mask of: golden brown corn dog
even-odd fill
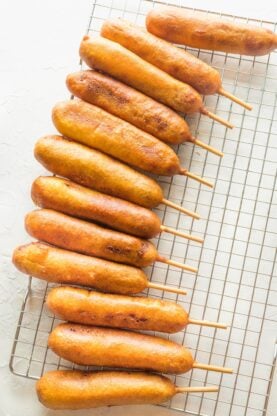
[[[198,242],[204,242],[201,238],[180,232],[174,229],[162,225],[158,216],[150,210],[134,204],[81,186],[71,181],[56,177],[39,177],[33,183],[31,193],[34,203],[40,207],[53,209],[75,217],[92,220],[103,224],[122,232],[144,238],[151,238],[164,231]]]
[[[40,207],[53,209],[73,216],[96,221],[123,232],[145,238],[152,238],[161,232],[161,223],[159,218],[155,213],[150,210],[126,201],[84,187],[66,179],[48,176],[50,177],[39,177],[33,182],[31,194],[34,202]]]
[[[277,48],[277,35],[268,29],[260,27],[243,24],[239,24],[228,21],[201,15],[176,7],[164,7],[160,9],[154,9],[149,12],[146,21],[147,30],[155,35],[174,43],[187,45],[196,48],[221,51],[238,54],[251,55],[265,55]]]
[[[110,155],[132,166],[158,175],[171,176],[176,174],[188,176],[208,186],[213,186],[210,182],[189,172],[186,168],[182,168],[178,158],[174,151],[168,146],[154,137],[119,118],[108,113],[100,108],[80,100],[71,100],[57,104],[53,109],[52,114],[53,122],[59,132],[64,136]]]
[[[125,294],[138,293],[146,288],[147,278],[143,271],[137,268],[125,265],[122,265],[104,260],[91,257],[53,247],[46,244],[37,242],[21,246],[15,249],[13,256],[13,263],[21,272],[50,282],[72,284],[92,287],[103,291],[107,291]]]
[[[215,94],[221,87],[221,81],[219,72],[191,54],[147,32],[145,29],[123,19],[113,19],[104,22],[101,29],[101,35],[106,38],[118,43],[130,50],[140,57],[161,69],[175,78],[187,83],[197,90],[200,94]]]
[[[179,111],[186,113],[192,113],[200,111],[203,105],[200,95],[191,87],[174,79],[164,72],[155,67],[120,45],[107,39],[100,37],[91,38],[86,35],[81,42],[80,51],[81,58],[91,67],[109,74],[155,99]],[[118,65],[113,65],[115,61]]]
[[[139,267],[146,267],[154,261],[157,256],[156,250],[154,246],[151,242],[144,240],[122,233],[101,227],[93,223],[74,218],[56,211],[47,209],[40,209],[28,213],[25,219],[25,226],[28,233],[33,237],[37,239],[64,249],[79,252],[86,255],[94,256],[121,263],[133,265]]]
[[[91,70],[81,71],[68,75],[66,80],[67,86],[71,93],[83,100],[102,108],[108,112],[130,123],[169,144],[178,144],[187,141],[194,141],[190,133],[188,125],[184,119],[171,109],[123,83],[104,74]]]
[[[87,102],[97,106],[147,132],[168,144],[178,144],[186,141],[190,141],[219,156],[223,156],[222,152],[193,137],[184,118],[166,106],[113,78],[95,71],[87,70],[68,75],[66,82],[68,88],[72,94]]]
[[[140,292],[147,288],[151,288],[173,292],[175,293],[186,294],[185,290],[153,283],[148,281],[147,277],[142,270],[131,266],[116,263],[88,256],[53,247],[46,244],[37,242],[17,247],[13,254],[13,263],[23,273],[51,282],[58,283],[73,284],[90,287],[105,292],[124,294],[135,294]]]
[[[72,322],[82,324],[106,327],[121,328],[137,330],[149,330],[170,333],[178,332],[184,328],[188,322],[188,315],[182,307],[174,302],[145,297],[137,297],[105,294],[69,287],[59,287],[51,290],[47,297],[47,306],[58,317],[63,320]]]
[[[100,371],[90,373],[74,370],[59,370],[48,372],[42,376],[36,385],[36,389],[39,401],[45,406],[51,409],[69,409],[73,410],[94,408],[104,406],[114,406],[136,404],[157,404],[165,402],[171,399],[176,393],[205,392],[214,392],[218,391],[218,387],[176,387],[171,380],[164,376],[140,372]]]
[[[167,105],[177,111],[184,113],[190,113],[199,112],[212,118],[231,128],[233,127],[230,123],[211,113],[204,107],[201,97],[198,92],[188,85],[177,80],[158,68],[145,61],[129,50],[114,42],[101,37],[91,38],[86,35],[81,43],[80,50],[80,56],[86,62],[89,67],[102,71],[112,76],[129,85],[160,102]]]
[[[138,297],[103,294],[83,289],[68,287],[59,287],[51,290],[46,301],[48,308],[57,316],[63,320],[81,324],[136,330],[148,330],[169,333],[179,332],[189,324],[195,324],[226,329],[226,325],[215,322],[203,321],[191,319],[186,311],[179,305],[174,302],[146,297]]]
[[[149,33],[143,28],[122,19],[113,19],[103,23],[101,31],[102,36],[118,43],[135,53],[142,58],[161,69],[175,78],[189,84],[199,92],[204,95],[218,93],[224,95],[237,103],[250,110],[253,108],[250,105],[229,93],[222,88],[222,84],[219,72],[193,55]]]
[[[50,335],[48,341],[48,346],[59,356],[74,363],[82,365],[94,365],[98,366],[134,369],[141,369],[171,374],[182,374],[194,368],[201,368],[214,371],[230,373],[231,369],[198,363],[194,362],[193,357],[188,349],[181,345],[163,338],[127,331],[115,329],[95,327],[69,323],[65,323],[57,326]]]
[[[84,254],[138,267],[146,267],[157,261],[168,263],[192,272],[197,272],[196,268],[172,262],[159,255],[154,245],[148,241],[116,231],[101,227],[93,223],[74,218],[56,211],[47,209],[41,209],[30,212],[25,219],[25,228],[30,235],[37,239],[64,249],[75,251]]]
[[[59,132],[64,136],[72,139],[83,144],[101,151],[132,166],[158,175],[171,176],[175,174],[185,175],[186,170],[180,166],[178,158],[173,150],[168,146],[154,137],[119,118],[110,114],[98,107],[80,100],[70,100],[68,101],[59,103],[53,108],[52,115],[53,122]]]
[[[157,182],[104,154],[77,143],[65,139],[60,136],[53,135],[40,138],[36,144],[34,153],[37,160],[46,168],[53,173],[70,179],[77,183],[107,194],[132,202],[147,208],[153,208],[161,203],[172,207],[186,214],[191,212],[165,199],[161,189]]]

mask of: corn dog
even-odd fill
[[[232,369],[220,367],[195,362],[192,355],[188,349],[181,345],[163,338],[122,330],[81,325],[69,323],[64,323],[57,326],[51,333],[48,340],[48,346],[59,356],[74,363],[82,365],[93,365],[107,367],[126,368],[130,369],[147,370],[170,374],[181,374],[196,368],[220,372],[232,373]]]
[[[175,262],[160,255],[153,244],[149,241],[105,228],[99,226],[95,224],[71,217],[53,210],[45,209],[41,209],[30,212],[25,219],[25,228],[30,235],[35,238],[62,248],[78,252],[84,254],[138,267],[146,267],[157,261],[163,262],[193,272],[198,271],[194,267]]]
[[[23,273],[39,278],[48,282],[79,285],[93,288],[105,292],[124,294],[135,294],[140,292],[147,288],[151,288],[160,290],[164,290],[175,293],[186,294],[185,290],[169,286],[149,282],[145,273],[140,269],[130,266],[116,263],[49,246],[49,245],[37,242],[17,247],[14,251],[13,256],[13,262],[16,268]]]
[[[36,384],[36,389],[39,401],[45,406],[51,409],[62,410],[69,409],[73,410],[95,408],[105,406],[118,406],[134,404],[158,404],[170,400],[176,393],[205,392],[218,392],[218,387],[176,387],[171,380],[164,376],[150,374],[139,372],[133,373],[114,371],[97,372],[87,373],[75,370],[59,370],[47,372]]]
[[[174,302],[146,297],[123,296],[117,295],[103,294],[83,289],[68,287],[59,287],[51,290],[46,301],[48,308],[57,316],[63,320],[81,324],[136,330],[148,330],[168,333],[172,333],[180,331],[190,324],[194,324],[206,326],[226,329],[226,325],[220,323],[191,319],[186,311],[179,305]]]
[[[155,35],[174,43],[187,45],[196,48],[220,51],[237,54],[258,56],[267,54],[277,48],[277,35],[268,29],[260,27],[243,24],[239,24],[228,21],[205,16],[205,17],[183,9],[175,7],[162,7],[164,8],[151,10],[147,15],[146,24],[148,30]]]
[[[158,216],[150,210],[134,204],[84,187],[66,179],[50,176],[36,178],[32,185],[31,194],[34,203],[40,207],[51,209],[79,218],[92,220],[108,226],[119,231],[147,239],[152,238],[162,232],[166,232],[180,236],[200,243],[204,242],[202,238],[184,233],[170,227],[162,225]]]
[[[118,118],[95,106],[79,100],[71,100],[57,104],[53,109],[52,114],[53,122],[59,132],[64,136],[110,155],[132,166],[149,172],[157,175],[170,176],[177,174],[188,176],[208,186],[213,186],[210,182],[191,173],[185,168],[181,167],[178,157],[172,149],[164,143],[152,136],[138,129],[134,126]]]

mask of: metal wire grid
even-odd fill
[[[254,105],[252,113],[246,112],[240,107],[219,96],[205,97],[205,104],[212,111],[232,121],[238,127],[231,132],[204,117],[194,116],[187,117],[193,134],[225,152],[222,160],[190,144],[183,144],[176,148],[182,164],[194,172],[214,180],[216,185],[213,191],[207,190],[195,182],[182,178],[159,178],[166,196],[170,199],[200,213],[203,220],[195,221],[169,208],[162,207],[156,210],[164,224],[205,236],[205,244],[201,247],[195,243],[165,234],[155,241],[161,254],[200,267],[196,278],[184,272],[170,268],[163,264],[148,269],[149,276],[154,281],[188,288],[189,296],[183,296],[149,290],[150,296],[176,300],[186,308],[194,318],[216,319],[229,323],[229,331],[193,326],[169,337],[190,347],[198,361],[234,367],[234,375],[224,375],[196,370],[182,376],[172,377],[177,385],[221,384],[219,394],[178,395],[166,406],[193,414],[204,415],[265,415],[275,364],[276,297],[276,235],[274,228],[276,217],[276,203],[274,191],[276,185],[277,95],[276,71],[277,67],[277,54],[273,53],[267,57],[244,57],[187,49],[218,69],[221,73],[225,88]],[[10,366],[13,373],[37,380],[45,371],[56,368],[72,368],[71,364],[57,357],[47,349],[47,337],[58,321],[46,310],[44,301],[51,285],[30,279],[27,294],[22,306],[11,357]],[[94,0],[87,33],[98,32],[104,19],[111,17],[122,17],[143,24],[146,12],[161,2],[122,0]],[[255,20],[250,20],[272,29],[276,30],[276,24]],[[239,17],[224,15],[228,19],[243,22],[249,21]]]

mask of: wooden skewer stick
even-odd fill
[[[218,92],[219,94],[228,98],[238,104],[251,111],[254,108],[251,105],[238,98],[229,92],[225,90],[222,88],[220,88]]]
[[[217,115],[208,111],[207,109],[203,108],[202,108],[200,112],[204,115],[208,116],[210,118],[222,124],[228,128],[234,128],[234,125],[233,125],[229,122],[228,121],[223,119]]]
[[[183,289],[171,287],[166,285],[157,284],[152,282],[149,282],[147,285],[148,288],[156,289],[165,291],[169,292],[174,293],[185,295],[187,294],[187,291],[183,290]]]
[[[204,392],[217,392],[219,391],[219,387],[213,386],[207,386],[203,387],[176,387],[175,389],[175,393],[183,393]]]
[[[230,374],[234,372],[233,371],[231,368],[222,367],[220,366],[208,365],[210,364],[205,364],[194,362],[193,364],[193,368],[201,369],[211,371],[226,373]]]
[[[204,320],[197,320],[189,318],[188,320],[188,324],[192,324],[204,326],[218,328],[223,329],[227,329],[227,325],[225,324],[220,323],[216,322],[211,322]]]
[[[184,270],[189,271],[196,273],[198,270],[198,269],[192,266],[191,266],[174,261],[170,259],[168,259],[162,256],[158,255],[158,256],[156,259],[156,261],[162,262],[167,264],[170,265],[180,268]]]
[[[196,213],[186,209],[186,208],[181,207],[181,206],[170,201],[164,198],[163,198],[161,202],[162,203],[165,205],[175,209],[185,214],[194,218],[195,219],[200,219],[200,218],[199,214]]]
[[[199,237],[184,233],[170,227],[167,227],[163,225],[161,225],[160,229],[161,231],[170,233],[175,235],[178,236],[185,238],[189,240],[195,241],[202,244],[204,241],[204,239]]]
[[[223,157],[224,155],[224,153],[217,149],[193,137],[192,142],[195,144],[212,153],[218,156]]]
[[[188,171],[187,169],[183,168],[182,168],[179,173],[190,178],[195,180],[209,187],[213,188],[214,184],[209,181],[199,176]]]

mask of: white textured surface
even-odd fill
[[[64,81],[66,74],[76,68],[78,63],[78,47],[80,39],[86,27],[90,9],[90,1],[63,0],[46,2],[31,0],[25,2],[13,1],[0,3],[1,25],[0,43],[1,61],[0,65],[1,77],[0,117],[1,121],[0,150],[0,213],[1,217],[0,232],[1,271],[0,292],[0,342],[1,346],[0,363],[0,415],[11,416],[21,414],[25,416],[51,415],[55,412],[46,411],[38,404],[33,389],[34,382],[12,376],[9,372],[7,365],[19,310],[27,282],[24,276],[17,272],[10,263],[10,257],[14,247],[28,240],[23,228],[23,216],[32,207],[29,192],[31,182],[42,170],[32,157],[32,151],[35,140],[42,135],[52,131],[50,116],[51,108],[55,102],[67,96]],[[276,2],[267,0],[261,3],[233,1],[231,5],[226,1],[214,1],[211,5],[204,1],[187,1],[185,5],[203,8],[208,8],[234,14],[273,20],[277,19],[277,9]],[[173,414],[161,408],[147,407],[143,409],[144,415]],[[92,414],[118,415],[122,413],[122,409],[100,409]],[[142,413],[142,408],[132,408],[132,415],[138,415]],[[270,414],[276,414],[276,405]]]

